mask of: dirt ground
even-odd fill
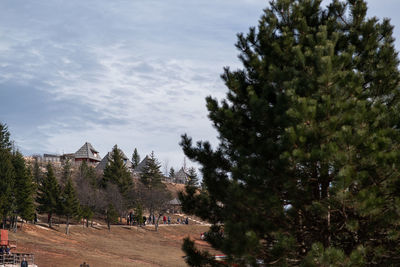
[[[50,229],[44,225],[23,224],[23,229],[9,235],[10,240],[17,240],[17,247],[14,252],[35,253],[35,263],[40,267],[65,266],[77,267],[85,261],[92,267],[111,266],[168,266],[173,267],[186,266],[181,248],[183,238],[189,236],[196,241],[199,248],[210,250],[209,246],[200,239],[200,234],[208,229],[208,226],[200,225],[161,225],[157,233],[152,225],[144,227],[128,226],[112,226],[110,231],[103,225],[88,228],[77,225],[70,226],[70,235],[65,235],[65,225],[60,225]]]

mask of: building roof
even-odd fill
[[[43,157],[51,157],[58,158],[61,156],[57,154],[43,154]]]
[[[181,205],[181,203],[179,199],[175,198],[173,200],[169,201],[169,204],[172,205]]]
[[[75,159],[88,159],[96,161],[101,161],[101,159],[98,151],[88,142],[87,142],[76,152],[75,153]]]
[[[175,174],[175,180],[179,183],[186,183],[189,177],[189,175],[185,172],[183,167],[176,173]]]
[[[113,154],[112,155],[112,151],[107,153],[96,167],[97,170],[104,170],[108,163],[111,159]],[[132,164],[131,162],[121,149],[118,149],[120,153],[121,154],[124,161],[124,164],[126,168],[130,169],[132,168]]]
[[[149,157],[146,155],[144,159],[138,164],[134,170],[136,173],[140,173],[142,172],[144,167],[147,165],[147,161],[149,160]]]

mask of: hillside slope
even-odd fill
[[[10,233],[10,239],[17,240],[17,247],[16,252],[35,253],[35,263],[40,267],[62,266],[69,267],[74,267],[78,266],[85,261],[92,266],[167,266],[174,267],[186,265],[182,257],[184,254],[181,249],[182,241],[184,237],[191,236],[201,248],[209,249],[206,243],[200,240],[200,234],[208,229],[208,226],[196,225],[161,225],[158,232],[154,232],[154,226],[147,226],[142,228],[134,226],[113,226],[110,232],[103,226],[84,228],[79,225],[72,226],[70,236],[65,236],[63,225],[50,229],[44,226],[27,224],[17,233]]]

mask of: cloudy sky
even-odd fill
[[[18,148],[25,154],[75,152],[87,140],[104,156],[116,143],[130,158],[135,146],[142,157],[152,151],[161,162],[177,168],[183,163],[183,154],[178,144],[182,133],[187,133],[196,140],[207,140],[217,144],[216,133],[207,117],[204,97],[211,95],[220,99],[224,96],[226,89],[219,77],[224,66],[240,67],[234,45],[237,32],[246,32],[250,26],[255,26],[268,1],[256,0],[90,0],[44,0],[38,1],[16,0],[1,0],[0,5],[0,122],[7,124]],[[392,24],[400,26],[400,17],[396,16],[400,9],[400,0],[369,0],[369,16],[392,17]],[[399,39],[400,30],[396,28],[395,37]]]

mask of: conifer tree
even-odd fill
[[[21,153],[17,151],[13,156],[13,164],[15,172],[15,177],[14,192],[17,210],[17,214],[24,220],[32,220],[34,217],[35,210],[33,193],[34,194],[35,187],[32,180],[32,174],[30,169],[26,167],[25,161]]]
[[[189,168],[188,173],[188,179],[189,177],[187,185],[189,186],[198,187],[199,183],[199,180],[197,176],[196,169],[194,167],[190,167],[192,168]]]
[[[146,164],[143,169],[140,178],[141,183],[146,187],[145,198],[143,202],[145,206],[149,211],[151,216],[155,216],[154,214],[157,209],[162,206],[159,201],[160,200],[160,196],[164,195],[166,189],[164,184],[162,183],[162,179],[163,175],[160,169],[161,165],[155,156],[153,151],[147,159]]]
[[[84,160],[80,166],[79,171],[80,178],[83,179],[87,180],[89,182],[93,189],[98,187],[97,182],[97,180],[95,170],[92,166],[88,166],[86,162]]]
[[[6,223],[7,217],[11,214],[12,210],[12,206],[14,198],[13,191],[15,179],[15,173],[14,168],[12,162],[12,155],[11,150],[12,144],[10,140],[10,134],[7,125],[0,123],[0,193],[0,214],[2,221],[2,226],[4,230]]]
[[[94,211],[93,211],[92,207],[90,207],[86,205],[80,205],[80,216],[86,220],[86,226],[88,229],[89,225],[89,220],[91,220],[92,219],[94,215]]]
[[[132,157],[132,168],[135,169],[138,165],[140,162],[140,156],[136,148],[135,147]]]
[[[38,157],[35,157],[34,161],[33,172],[33,179],[36,184],[36,186],[40,184],[41,183],[43,174],[42,173],[40,169],[40,167],[38,161]]]
[[[121,152],[116,145],[115,145],[111,153],[108,165],[104,168],[103,183],[105,186],[109,182],[115,184],[119,187],[121,194],[125,195],[132,186],[132,179],[131,175],[124,162],[123,156]]]
[[[10,139],[10,133],[6,124],[0,123],[0,149],[4,149],[10,151],[11,151],[12,143]]]
[[[143,222],[144,224],[143,217],[143,208],[141,204],[139,203],[138,203],[135,208],[135,215],[137,219],[137,224],[138,226],[142,226]]]
[[[227,68],[222,76],[229,91],[221,103],[210,97],[206,98],[209,116],[218,132],[220,143],[216,150],[207,142],[199,142],[193,147],[191,139],[185,135],[181,143],[185,154],[191,159],[200,163],[206,190],[197,195],[194,190],[181,195],[184,211],[195,214],[213,224],[206,240],[215,248],[228,255],[228,261],[243,265],[255,266],[262,261],[267,265],[292,266],[396,266],[400,264],[400,250],[396,244],[400,243],[399,182],[400,111],[398,58],[394,48],[393,28],[387,19],[366,18],[367,8],[365,1],[360,0],[334,1],[325,9],[321,7],[321,0],[276,0],[265,10],[257,29],[252,27],[247,35],[239,34],[237,45],[244,68],[235,72]],[[183,247],[192,266],[214,264],[210,256],[198,250],[187,238]]]
[[[174,178],[175,176],[175,171],[173,167],[171,167],[169,172],[169,176],[170,178]]]
[[[52,227],[52,216],[60,211],[60,187],[56,179],[51,163],[48,163],[47,168],[47,173],[42,182],[39,186],[36,200],[39,205],[38,205],[37,209],[39,213],[48,213],[48,219],[49,227]]]
[[[112,204],[108,204],[106,211],[106,219],[107,225],[109,232],[111,229],[111,223],[117,223],[118,221],[118,213],[115,208]]]
[[[142,183],[149,189],[159,187],[163,185],[162,182],[162,177],[163,177],[162,173],[160,169],[161,165],[157,159],[154,154],[154,152],[152,152],[150,156],[146,162],[146,164],[143,169],[140,178]]]
[[[10,151],[6,149],[0,149],[0,208],[0,217],[1,215],[3,230],[6,225],[7,216],[11,214],[12,210],[12,206],[14,199],[14,194],[15,173],[14,168],[12,162],[12,155]]]
[[[71,164],[69,159],[66,159],[64,163],[63,162],[63,166],[61,178],[61,184],[64,185],[67,183],[68,179],[72,178],[71,177],[72,172],[71,168]]]
[[[79,202],[77,198],[75,190],[73,186],[71,178],[68,178],[67,182],[61,196],[60,202],[61,206],[60,210],[62,215],[66,216],[66,233],[68,236],[69,232],[69,226],[70,218],[72,218],[78,215],[80,211],[79,206]]]

